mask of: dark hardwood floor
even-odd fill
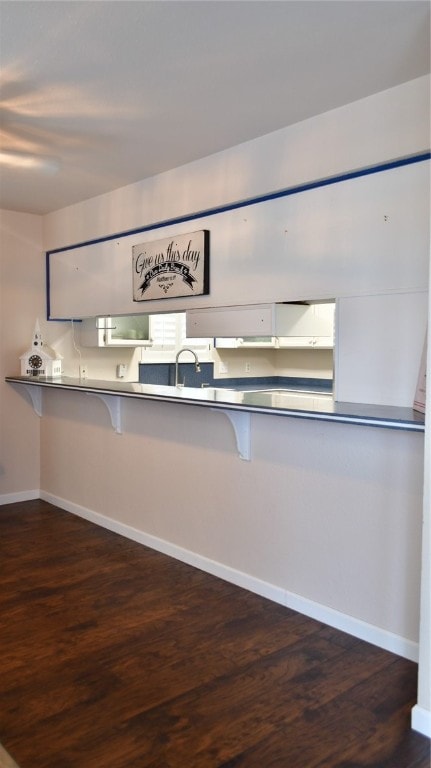
[[[0,741],[22,768],[351,768],[370,766],[385,768],[430,768],[429,740],[410,730],[410,711],[416,700],[416,665],[100,528],[41,501],[0,506],[1,562],[0,631]]]

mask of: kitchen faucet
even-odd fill
[[[188,348],[183,348],[179,350],[176,356],[175,363],[175,386],[178,387],[184,386],[184,380],[182,384],[179,383],[179,359],[180,355],[184,352],[190,352],[194,356],[195,364],[195,371],[200,373],[200,366],[197,355],[192,349]]]

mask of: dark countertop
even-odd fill
[[[18,376],[7,376],[6,382],[49,388],[78,391],[102,395],[108,395],[229,410],[301,418],[383,427],[420,432],[424,432],[425,415],[410,408],[357,403],[335,402],[331,394],[297,390],[273,390],[249,391],[210,387],[198,388],[136,383],[118,380],[108,381],[65,377],[55,378],[45,378]]]

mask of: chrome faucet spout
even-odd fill
[[[200,373],[200,366],[198,358],[196,354],[193,349],[187,348],[182,348],[177,354],[175,360],[175,386],[178,387],[184,386],[184,380],[182,384],[179,383],[179,359],[180,355],[184,352],[189,352],[193,355],[195,363],[195,371]]]

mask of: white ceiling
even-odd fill
[[[18,160],[41,159],[41,167],[0,166],[0,208],[42,214],[157,174],[417,77],[430,71],[430,2],[426,0],[297,0],[109,0],[0,0],[0,109],[1,149],[18,152]]]

